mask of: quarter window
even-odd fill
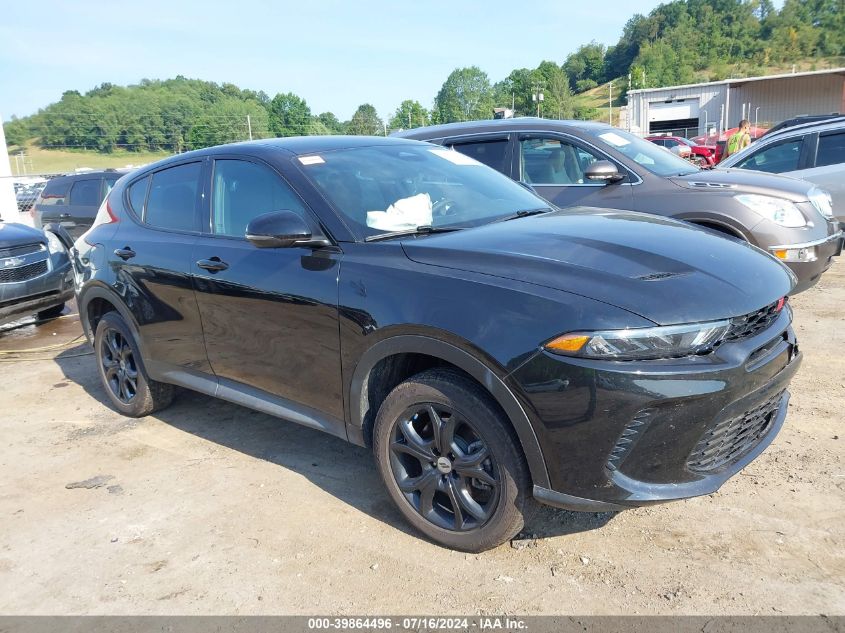
[[[764,148],[738,163],[735,167],[774,173],[779,173],[797,170],[804,138],[798,138],[777,143]]]
[[[100,199],[100,183],[99,179],[87,179],[75,182],[72,186],[70,192],[70,205],[91,206],[98,206]]]
[[[508,139],[500,139],[498,140],[492,140],[472,142],[458,143],[453,144],[453,148],[458,151],[473,158],[478,161],[503,173],[508,174],[509,170],[507,151]]]
[[[165,169],[154,173],[144,215],[144,222],[158,228],[189,231],[198,229],[196,209],[202,164],[197,162]]]
[[[816,167],[845,163],[845,133],[837,133],[819,136],[816,162]]]
[[[584,177],[584,171],[594,162],[601,160],[598,156],[587,150],[566,141],[548,138],[528,138],[521,141],[522,170],[524,182],[543,185],[557,185],[590,184]]]
[[[212,202],[212,214],[213,232],[217,234],[244,238],[247,226],[252,219],[262,214],[273,211],[290,210],[305,216],[305,210],[301,201],[291,188],[274,172],[266,166],[245,161],[220,159],[215,161]]]
[[[136,182],[131,185],[128,190],[128,194],[131,210],[139,217],[143,217],[143,208],[149,181],[149,175]]]

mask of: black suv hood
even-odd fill
[[[791,291],[795,280],[786,267],[749,244],[677,221],[640,213],[579,208],[492,224],[472,229],[406,240],[402,244],[407,256],[416,262],[508,278],[573,293],[617,306],[662,325],[712,320],[747,314],[768,305]]]
[[[805,181],[790,177],[743,169],[717,169],[703,170],[689,175],[674,177],[669,180],[679,186],[699,191],[722,191],[735,194],[744,193],[749,193],[780,197],[795,202],[803,202],[808,200],[808,193],[812,185]]]
[[[45,243],[46,239],[43,232],[22,224],[0,222],[0,248],[7,248],[21,245],[39,243]]]

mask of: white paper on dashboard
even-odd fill
[[[419,226],[426,226],[431,225],[433,220],[432,205],[429,194],[423,193],[401,199],[390,205],[386,211],[367,211],[367,226],[375,229],[387,231],[397,231],[413,229]]]
[[[606,132],[598,135],[599,137],[611,144],[618,147],[623,147],[628,144],[630,144],[630,141],[619,135],[613,132]]]

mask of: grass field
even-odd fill
[[[136,167],[155,161],[170,155],[170,152],[136,152],[116,151],[110,154],[87,151],[65,150],[51,150],[43,149],[35,145],[29,145],[24,150],[24,158],[20,158],[19,152],[12,151],[9,156],[12,175],[69,173],[81,168],[90,168],[94,169]]]

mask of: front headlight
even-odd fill
[[[810,191],[808,195],[809,200],[816,209],[827,219],[833,217],[833,212],[832,197],[830,193],[817,187],[813,187]]]
[[[543,346],[549,351],[558,354],[596,359],[621,360],[672,358],[706,353],[712,350],[724,337],[730,327],[730,320],[648,328],[590,332],[581,332],[569,333],[554,339]]]
[[[782,226],[792,228],[807,226],[807,220],[795,204],[788,200],[770,196],[755,194],[739,194],[735,199],[756,213]]]
[[[65,247],[56,235],[50,231],[44,231],[45,235],[47,239],[48,251],[52,254],[56,254],[61,253],[66,251]]]

